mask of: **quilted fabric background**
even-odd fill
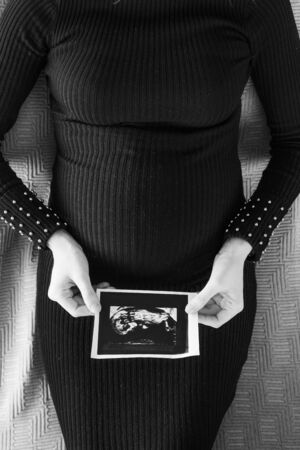
[[[258,286],[258,309],[249,356],[240,380],[235,400],[223,421],[214,450],[293,450],[300,449],[300,211],[300,197],[298,197],[282,222],[275,231],[262,260],[256,266]],[[37,255],[32,253],[32,244],[23,236],[18,235],[1,222],[0,227],[0,433],[0,450],[61,450],[65,448],[45,376],[35,329],[35,287]],[[55,153],[55,143],[49,110],[48,95],[43,72],[23,105],[16,123],[6,136],[3,145],[4,154],[18,174],[30,188],[34,189],[40,198],[48,199],[52,165]],[[250,79],[243,93],[239,148],[244,178],[244,187],[247,198],[252,193],[269,158],[268,147],[269,135],[263,110]],[[300,31],[300,0],[291,0],[296,20]],[[5,0],[0,0],[0,13],[6,4]]]

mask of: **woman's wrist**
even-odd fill
[[[253,247],[252,246],[247,240],[240,237],[229,237],[223,244],[221,248],[218,253],[221,254],[225,254],[231,257],[235,257],[243,259],[246,259]]]
[[[46,243],[47,247],[54,253],[58,251],[65,251],[71,248],[77,247],[81,250],[83,249],[82,248],[69,232],[62,228],[55,231],[49,238]]]

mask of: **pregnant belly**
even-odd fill
[[[119,278],[130,279],[172,277],[185,278],[188,273],[205,271],[219,249],[224,232],[226,211],[233,195],[236,195],[236,185],[231,171],[232,184],[228,185],[228,175],[220,164],[212,170],[220,172],[210,177],[208,164],[204,170],[201,158],[192,154],[180,154],[176,152],[143,151],[101,149],[96,159],[86,164],[77,164],[73,161],[58,156],[55,166],[51,192],[51,203],[72,227],[74,237],[80,242],[93,265],[108,274],[118,274]]]

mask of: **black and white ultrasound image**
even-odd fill
[[[123,342],[127,344],[138,345],[144,344],[149,345],[155,344],[160,345],[176,345],[176,330],[177,308],[169,308],[147,307],[141,308],[133,306],[110,306],[110,318],[112,330],[116,334],[116,338],[119,342]],[[119,337],[121,336],[123,341]]]
[[[167,299],[162,296],[152,294],[126,295],[126,296],[114,293],[102,293],[103,297],[101,300],[102,309],[100,315],[98,347],[98,353],[179,353],[186,350],[186,336],[187,330],[186,315],[184,312],[185,302],[174,296]]]

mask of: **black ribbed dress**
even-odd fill
[[[47,78],[57,147],[49,206],[44,205],[19,179],[4,159],[0,159],[0,195],[1,219],[40,248],[37,283],[37,321],[47,376],[67,448],[73,450],[165,450],[210,449],[221,421],[234,396],[237,381],[246,358],[254,320],[256,303],[255,262],[259,261],[272,233],[300,192],[300,42],[290,0],[16,0],[9,0],[0,21],[0,139],[12,127],[22,104],[43,69]],[[45,241],[59,228],[66,228],[80,243],[88,257],[92,284],[107,281],[119,288],[200,291],[209,279],[214,257],[227,237],[240,236],[249,241],[253,247],[244,265],[244,310],[219,329],[199,325],[201,355],[176,360],[147,358],[95,360],[90,358],[93,317],[74,318],[47,297],[53,259]],[[270,148],[271,158],[253,195],[246,202],[237,147],[242,94],[250,74],[264,107],[271,132]]]

